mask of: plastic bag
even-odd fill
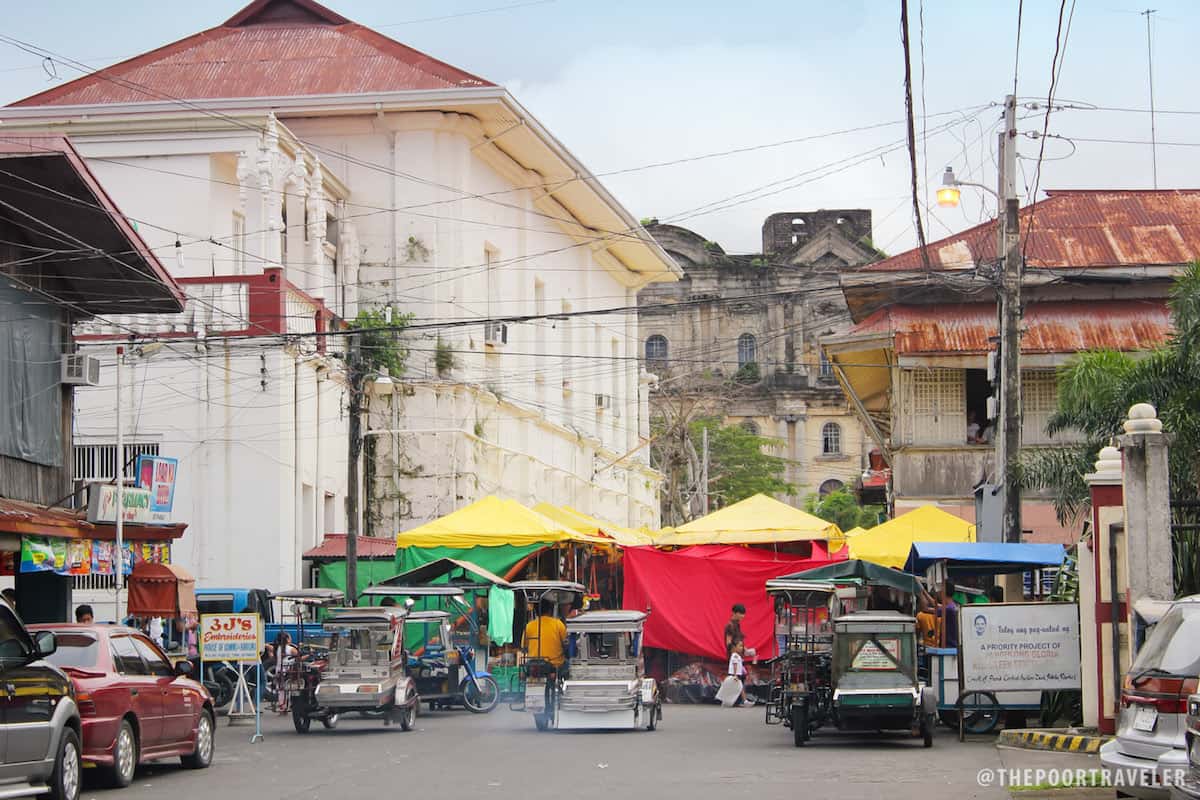
[[[717,692],[716,699],[725,707],[732,707],[741,696],[742,690],[742,683],[736,676],[729,676],[725,678]]]

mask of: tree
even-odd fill
[[[1200,296],[1200,261],[1186,267],[1172,290],[1170,302],[1174,332],[1167,342],[1139,358],[1112,350],[1081,353],[1058,372],[1058,407],[1046,426],[1051,435],[1070,430],[1081,432],[1086,442],[1079,447],[1064,449],[1033,449],[1022,453],[1021,482],[1025,488],[1051,491],[1059,520],[1064,524],[1077,523],[1088,510],[1089,498],[1083,475],[1091,471],[1098,451],[1119,433],[1130,406],[1145,401],[1154,406],[1166,429],[1173,437],[1170,453],[1170,479],[1172,500],[1194,501],[1200,498]],[[1195,529],[1174,535],[1176,579],[1176,591],[1196,591],[1200,586],[1196,554],[1200,547]]]
[[[709,449],[708,492],[711,510],[729,505],[759,493],[770,495],[795,493],[795,487],[783,478],[789,460],[769,452],[776,445],[771,440],[751,432],[740,425],[722,425],[718,418],[710,417],[693,421],[689,426],[692,442],[702,441],[704,429],[708,429]]]
[[[826,521],[835,523],[843,532],[851,530],[856,527],[869,528],[877,525],[884,512],[883,506],[860,506],[856,497],[846,489],[839,489],[824,496],[810,495],[805,499],[804,510]]]

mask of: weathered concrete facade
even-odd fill
[[[658,388],[651,396],[652,414],[672,393],[685,392],[706,396],[728,423],[738,423],[778,442],[777,454],[791,460],[787,478],[798,490],[789,500],[798,505],[807,494],[855,484],[862,473],[871,445],[817,346],[819,337],[843,330],[851,322],[839,285],[839,271],[876,260],[879,256],[870,243],[871,213],[866,210],[787,212],[770,215],[763,225],[763,253],[730,256],[718,244],[682,227],[652,224],[646,228],[686,273],[678,283],[647,286],[638,293],[640,335],[647,368],[659,378]],[[674,309],[667,304],[712,299]]]

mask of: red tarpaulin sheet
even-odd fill
[[[649,646],[721,660],[725,660],[724,629],[735,603],[742,603],[748,611],[742,625],[747,648],[755,648],[762,658],[772,655],[774,608],[765,591],[765,583],[768,579],[846,559],[848,547],[830,557],[823,542],[813,542],[811,558],[731,545],[699,545],[667,553],[651,547],[626,548],[623,555],[624,577],[623,608],[637,610],[652,609],[644,630],[644,643]]]

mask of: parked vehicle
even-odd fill
[[[531,713],[538,730],[561,729],[655,729],[662,718],[662,703],[656,680],[645,675],[641,651],[641,638],[647,613],[635,611],[598,611],[583,613],[565,620],[566,648],[564,664],[557,666],[546,658],[526,656],[521,669],[524,702],[521,709]],[[543,611],[550,607],[561,613],[565,605],[574,606],[582,600],[585,589],[581,584],[561,581],[521,581],[511,586],[523,599],[526,613],[531,620],[540,621]]]
[[[916,618],[891,610],[863,610],[841,615],[836,581],[806,578],[806,572],[767,581],[767,590],[776,600],[777,636],[783,636],[779,655],[771,660],[773,675],[771,699],[767,707],[767,723],[781,723],[792,729],[795,746],[801,746],[820,728],[828,724],[843,732],[906,731],[922,739],[924,747],[932,747],[938,697],[917,675]],[[871,587],[890,587],[912,594],[916,586],[909,575],[871,565],[857,568],[863,573],[854,580],[868,593]],[[822,574],[820,568],[809,572]]]
[[[33,632],[27,630],[15,612],[4,602],[0,602],[0,698],[4,712],[0,719],[0,740],[4,745],[0,767],[0,796],[11,798],[48,793],[53,800],[78,800],[82,773],[80,734],[81,721],[71,680],[59,669],[46,660],[54,655],[57,648],[56,636],[50,631]]]
[[[645,675],[640,644],[647,612],[623,610],[586,612],[567,620],[569,672],[561,681],[550,727],[557,729],[640,729],[655,730],[662,719],[662,701],[655,679]]]
[[[1169,792],[1163,777],[1188,768],[1186,716],[1189,696],[1197,692],[1197,676],[1200,672],[1200,595],[1195,595],[1175,602],[1152,630],[1123,680],[1116,738],[1101,746],[1100,763],[1114,782],[1120,782],[1122,794],[1143,798],[1165,798]],[[1111,775],[1121,772],[1120,778]]]
[[[409,655],[409,666],[422,701],[427,703],[430,709],[462,706],[474,713],[488,713],[498,705],[500,697],[499,687],[489,671],[477,668],[474,648],[469,644],[479,638],[478,625],[467,602],[462,588],[449,586],[391,586],[386,584],[366,589],[361,596],[369,598],[398,598],[428,607],[428,611],[438,613],[427,615],[424,611],[410,610],[406,623],[407,631],[418,631],[420,644]],[[456,617],[466,620],[467,628],[461,635],[452,629],[451,621]],[[408,634],[409,641],[416,641],[418,637]]]
[[[203,685],[191,678],[191,662],[182,660],[174,668],[155,643],[135,629],[110,625],[47,624],[31,626],[30,630],[53,633],[59,646],[47,659],[71,678],[82,723],[82,762],[99,767],[111,784],[122,788],[132,782],[137,764],[168,758],[179,758],[185,767],[202,770],[210,765],[214,754],[215,714],[212,698]]]
[[[1178,775],[1173,775],[1170,784],[1170,800],[1200,800],[1200,694],[1194,694],[1188,697],[1187,707],[1185,741],[1188,765],[1180,781]]]
[[[331,638],[325,664],[309,669],[303,660],[297,660],[293,669],[300,672],[300,680],[293,681],[293,672],[286,679],[294,726],[298,733],[307,733],[315,718],[332,728],[338,715],[352,711],[383,716],[385,725],[396,723],[403,730],[408,731],[415,727],[419,698],[415,683],[409,675],[403,635],[406,610],[395,606],[330,609],[323,627]]]

